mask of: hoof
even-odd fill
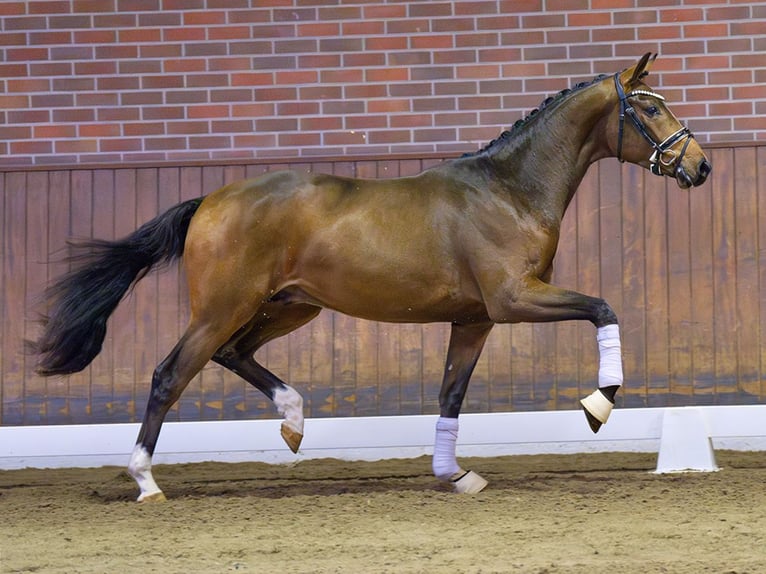
[[[454,492],[461,494],[476,494],[482,491],[488,484],[486,480],[476,473],[472,471],[467,471],[467,472],[455,474],[456,478],[454,477],[449,480],[453,483]]]
[[[297,453],[303,438],[303,434],[294,430],[283,420],[281,427],[281,436],[293,453]]]
[[[600,390],[596,390],[590,395],[580,401],[590,427],[593,432],[597,433],[601,426],[606,423],[613,408],[614,404]]]
[[[588,423],[591,429],[594,434],[598,432],[602,425],[602,423],[597,419],[588,411],[583,404],[583,410],[585,414]]]
[[[163,492],[159,491],[159,492],[152,493],[147,495],[141,495],[137,500],[138,503],[159,503],[166,502],[167,500]]]

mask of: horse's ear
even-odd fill
[[[640,82],[641,78],[648,74],[649,69],[657,57],[657,54],[652,55],[650,52],[646,52],[636,65],[622,72],[620,79],[625,87],[629,89]]]

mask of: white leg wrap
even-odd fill
[[[151,471],[151,457],[144,447],[138,444],[134,447],[128,467],[128,471],[136,481],[140,489],[140,494],[137,501],[142,502],[148,499],[164,500],[164,495],[154,480]]]
[[[291,387],[286,385],[284,389],[279,389],[274,392],[274,397],[273,401],[279,414],[283,416],[285,420],[283,424],[302,436],[304,428],[303,401],[302,397],[296,390]]]
[[[459,428],[458,419],[440,417],[437,422],[436,427],[436,432],[432,465],[434,475],[442,481],[448,481],[455,475],[462,472],[462,471],[456,460],[456,442]]]
[[[600,358],[598,384],[600,388],[615,385],[622,385],[623,381],[623,375],[620,338],[619,333],[619,326],[615,324],[597,328],[597,336]]]

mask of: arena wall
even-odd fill
[[[67,237],[120,237],[176,202],[213,191],[225,183],[272,169],[288,168],[371,177],[406,175],[485,144],[552,94],[575,83],[631,65],[645,50],[661,53],[649,79],[710,152],[715,171],[709,184],[688,193],[633,166],[606,160],[591,168],[565,219],[553,281],[609,300],[622,320],[626,383],[619,407],[755,404],[764,400],[765,269],[761,254],[766,238],[758,216],[766,209],[758,193],[766,177],[766,65],[763,29],[766,12],[760,3],[571,0],[559,1],[352,2],[205,0],[30,1],[0,3],[0,206],[0,237],[0,425],[20,425],[134,422],[141,417],[152,369],[176,341],[188,315],[181,271],[173,270],[145,279],[114,315],[104,351],[85,372],[68,378],[43,379],[32,374],[32,358],[23,353],[23,339],[35,337],[35,301],[48,281],[66,269],[60,258]],[[304,393],[307,417],[435,414],[448,331],[444,325],[394,325],[371,323],[325,312],[311,324],[259,352],[260,360]],[[465,413],[572,409],[595,386],[597,358],[593,329],[589,324],[498,326],[491,336],[469,389]],[[191,385],[169,418],[182,421],[266,418],[276,415],[267,401],[235,376],[211,364]]]

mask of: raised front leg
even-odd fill
[[[620,337],[617,316],[605,300],[556,287],[537,279],[531,279],[515,298],[497,297],[495,307],[490,309],[490,316],[497,322],[554,322],[568,320],[588,320],[594,324],[597,329],[597,337],[600,359],[599,367],[598,390],[580,401],[587,420],[594,433],[606,422],[611,412],[615,401],[614,397],[623,382],[623,374]]]
[[[439,398],[441,415],[437,422],[433,460],[432,464],[434,475],[441,480],[453,483],[456,492],[465,493],[476,493],[481,491],[488,483],[474,471],[464,471],[456,461],[456,444],[458,433],[458,418],[466,392],[470,377],[477,362],[493,323],[466,325],[452,325],[444,376]]]

